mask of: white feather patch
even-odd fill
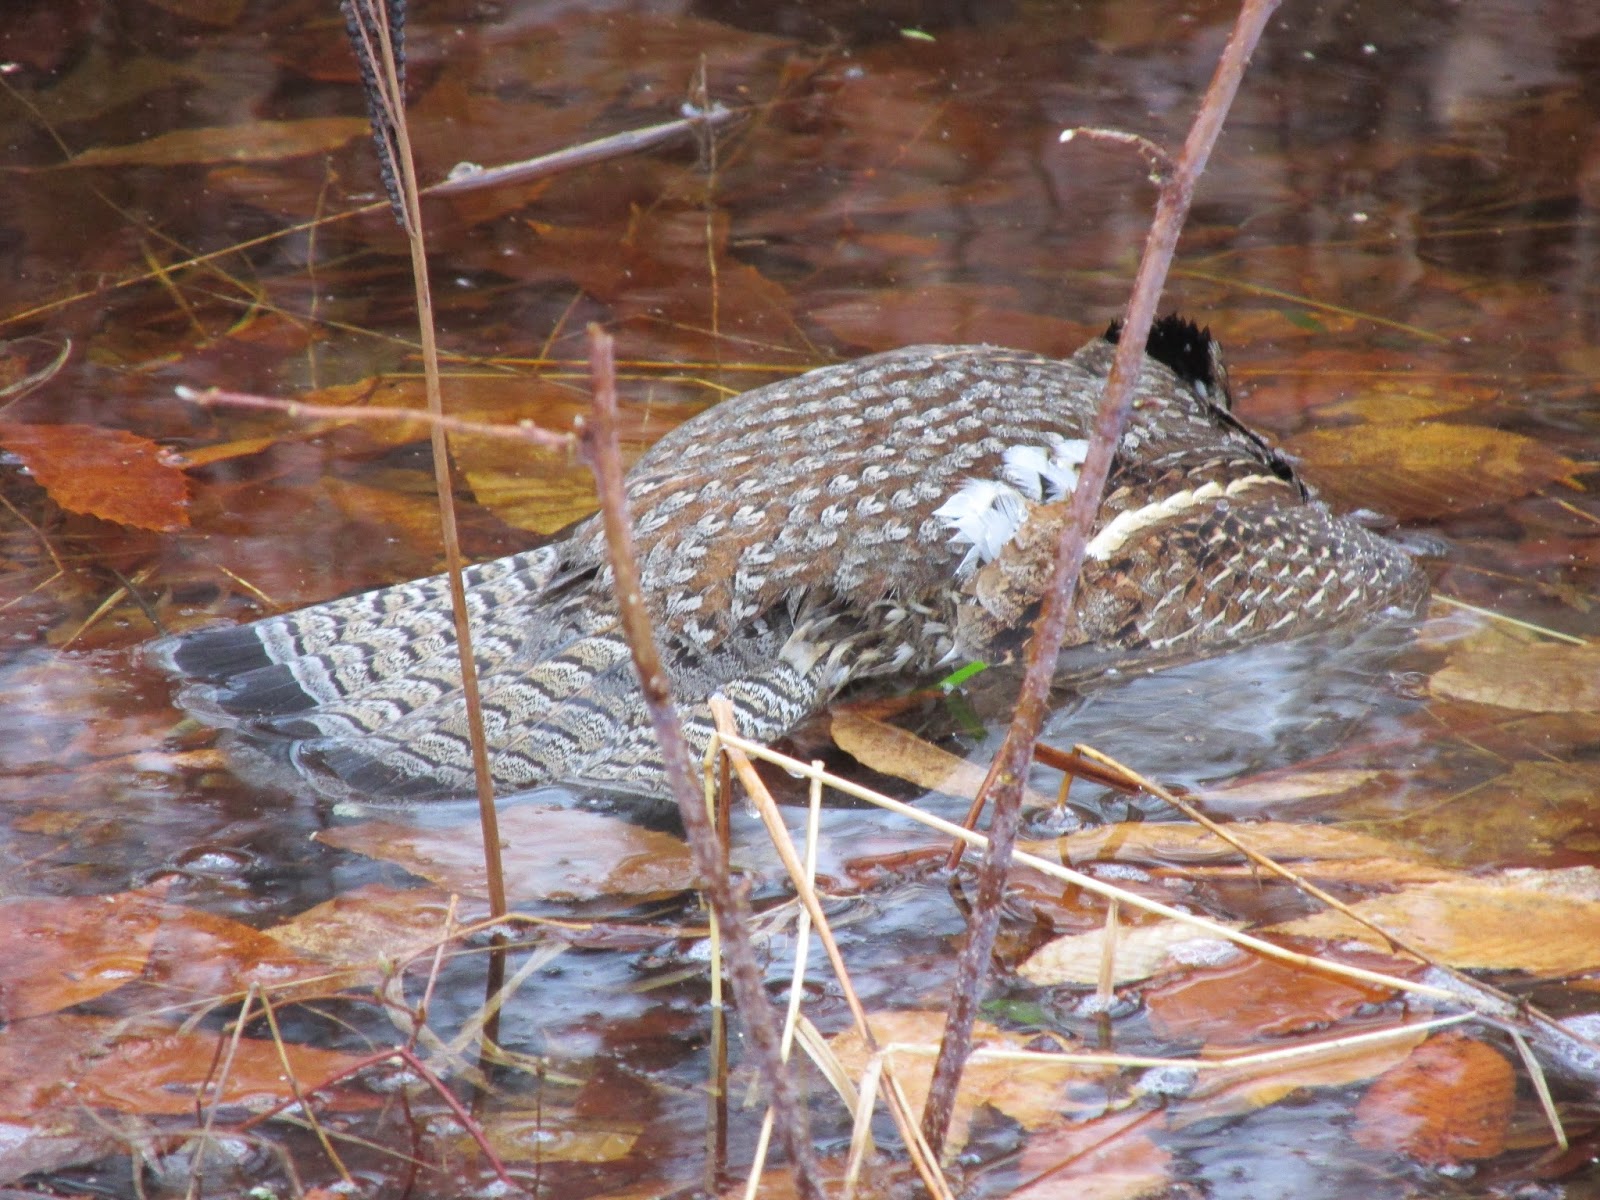
[[[966,579],[982,564],[993,560],[1020,528],[1027,515],[1027,502],[1024,496],[1010,484],[991,480],[970,479],[932,515],[952,531],[951,543],[970,546],[957,569],[957,578]]]
[[[1046,446],[1012,446],[1003,453],[1002,477],[1026,497],[1036,502],[1056,502],[1071,494],[1076,485],[1079,471],[1086,457],[1088,445],[1084,439],[1068,439],[1056,434],[1048,434]]]
[[[952,531],[951,542],[969,547],[957,570],[958,579],[966,580],[982,565],[994,560],[1026,521],[1030,503],[1055,503],[1071,495],[1087,451],[1087,441],[1047,433],[1045,445],[1015,445],[1004,450],[999,480],[969,479],[932,515]]]

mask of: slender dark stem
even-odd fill
[[[994,807],[988,847],[980,870],[974,918],[957,969],[954,996],[923,1119],[923,1133],[936,1152],[942,1152],[999,922],[1000,909],[1019,822],[1021,792],[1037,737],[1047,711],[1047,700],[1089,534],[1133,400],[1145,344],[1196,183],[1208,159],[1249,60],[1279,0],[1246,0],[1172,173],[1162,183],[1157,206],[1126,313],[1121,337],[1057,551],[1055,570],[1030,642],[1024,678],[1012,723],[998,755],[999,768],[991,773]]]
[[[436,338],[418,184],[405,116],[399,57],[389,35],[394,27],[386,0],[356,0],[358,19],[352,26],[352,36],[370,88],[374,120],[381,143],[392,146],[393,167],[397,170],[403,220],[412,262],[428,411],[437,419],[430,427],[431,447],[472,759],[485,850],[486,888],[492,916],[504,916],[507,909],[500,854],[500,840],[464,582],[446,434],[440,422],[443,410]],[[491,971],[503,971],[503,960],[498,967],[491,965]]]
[[[621,625],[628,642],[661,751],[665,774],[681,815],[704,893],[715,912],[726,948],[734,996],[752,1040],[768,1089],[777,1127],[789,1153],[798,1194],[805,1200],[819,1200],[823,1195],[805,1113],[792,1078],[781,1059],[778,1018],[767,995],[749,932],[753,920],[744,892],[736,889],[727,873],[677,713],[644,599],[626,499],[616,425],[616,395],[612,337],[592,325],[589,334],[593,396],[592,416],[580,430],[581,453],[595,475]]]

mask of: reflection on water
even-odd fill
[[[1158,758],[1162,782],[1200,790],[1206,784],[1319,759],[1356,743],[1386,743],[1414,724],[1406,719],[1417,711],[1418,701],[1405,695],[1400,680],[1415,627],[1412,622],[1388,621],[1363,630],[1313,636],[1127,678],[1113,686],[1092,689],[1085,703],[1049,722],[1044,735],[1055,744],[1084,743],[1129,764]],[[1152,756],[1151,739],[1159,739],[1160,754]]]
[[[94,424],[190,453],[188,528],[156,532],[64,507],[12,453],[0,451],[0,846],[11,896],[115,893],[171,871],[176,903],[264,926],[368,885],[417,886],[401,869],[326,849],[308,835],[343,818],[299,792],[240,778],[128,650],[158,633],[253,616],[438,569],[427,458],[415,431],[199,411],[171,398],[174,383],[407,403],[416,366],[407,258],[387,214],[304,224],[369,202],[378,186],[364,135],[270,152],[240,135],[225,155],[180,152],[59,170],[62,150],[132,146],[174,130],[348,116],[362,110],[325,4],[67,6],[24,0],[6,23],[0,122],[16,184],[0,190],[0,338],[42,333],[73,352],[39,390],[0,401],[0,422]],[[1226,10],[1192,3],[968,4],[559,4],[413,6],[412,108],[425,178],[464,158],[490,165],[675,115],[703,55],[712,96],[750,111],[719,147],[713,176],[682,147],[582,170],[514,192],[431,205],[430,248],[444,344],[460,357],[446,392],[464,415],[565,424],[583,401],[579,332],[592,319],[615,329],[635,443],[719,397],[824,361],[918,341],[988,341],[1065,353],[1119,310],[1151,206],[1143,162],[1057,138],[1066,125],[1120,126],[1175,144],[1225,35]],[[1299,442],[1329,492],[1449,544],[1437,591],[1580,637],[1595,637],[1600,521],[1591,493],[1600,447],[1596,379],[1600,16],[1553,0],[1380,5],[1286,6],[1264,44],[1200,192],[1167,301],[1207,320],[1227,344],[1242,417],[1278,438],[1351,429],[1355,447]],[[1052,718],[1051,742],[1090,744],[1167,783],[1195,789],[1311,768],[1374,772],[1353,796],[1228,812],[1370,823],[1476,866],[1594,862],[1594,713],[1517,712],[1429,697],[1425,679],[1445,652],[1430,621],[1419,647],[1399,624],[1099,682]],[[506,1009],[505,1043],[552,1058],[562,1080],[538,1094],[554,1108],[654,1119],[643,1148],[611,1164],[549,1164],[546,1193],[577,1198],[700,1179],[706,990],[692,903],[648,912],[667,931],[653,947],[572,949],[528,979]],[[871,809],[827,811],[821,862],[844,950],[868,1006],[941,1006],[965,922],[928,835]],[[1459,1185],[1348,1147],[1349,1095],[1330,1089],[1244,1120],[1170,1132],[1176,1177],[1227,1196],[1459,1195]],[[467,552],[480,559],[528,545],[585,505],[580,469],[464,440],[455,447]],[[907,720],[982,763],[997,745],[1003,686],[980,675],[968,699]],[[445,1036],[481,1003],[478,957],[447,964],[433,1008]],[[1019,898],[1010,955],[1046,926],[1099,919],[1075,897]],[[764,906],[787,895],[771,851],[743,812],[735,851]],[[381,1019],[287,1016],[331,1044],[393,1036]],[[1060,1024],[1154,1050],[1134,991],[1113,1021]],[[1076,785],[1072,820],[1171,814]],[[1000,996],[1043,1020],[1075,1011],[1078,992],[1042,996],[1000,981]],[[845,1021],[837,989],[817,970],[807,1011],[829,1031]],[[794,951],[781,911],[766,946],[775,979]],[[912,794],[928,810],[959,817],[965,800]],[[259,235],[267,240],[192,267],[187,259]],[[981,1131],[995,1148],[1016,1131],[996,1117]],[[469,1194],[456,1177],[417,1194]],[[1452,806],[1469,790],[1495,811]],[[420,821],[468,818],[454,805]]]

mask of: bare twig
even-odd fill
[[[1064,144],[1079,138],[1087,140],[1104,142],[1121,147],[1133,149],[1143,157],[1149,166],[1151,181],[1160,187],[1172,173],[1175,164],[1165,149],[1145,136],[1119,130],[1094,127],[1075,127],[1062,132],[1058,140]]]
[[[199,405],[279,412],[292,419],[409,423],[450,433],[523,441],[536,448],[569,454],[576,446],[574,435],[553,433],[526,421],[510,424],[488,423],[417,410],[380,406],[322,405],[215,388],[202,389],[179,386],[173,392],[182,400]]]
[[[806,1200],[820,1200],[822,1193],[808,1123],[793,1080],[782,1061],[778,1019],[765,990],[750,936],[751,914],[744,892],[736,889],[723,866],[717,840],[705,807],[644,600],[626,500],[616,429],[615,373],[612,338],[594,326],[589,332],[594,394],[592,417],[580,428],[581,453],[595,474],[621,626],[628,641],[662,757],[663,768],[680,813],[706,897],[716,915],[726,946],[734,995],[748,1029],[766,1082],[778,1129],[791,1159],[798,1194]]]
[[[428,196],[452,195],[489,188],[522,184],[572,168],[638,152],[690,135],[701,134],[731,121],[738,114],[720,104],[713,104],[703,110],[688,110],[682,119],[620,133],[526,160],[490,168],[463,163],[452,169],[447,179],[426,189]]]
[[[1026,669],[1012,725],[996,757],[1000,765],[993,777],[994,810],[989,844],[980,873],[976,909],[957,970],[954,997],[923,1120],[923,1132],[936,1150],[942,1150],[997,930],[1002,899],[1019,821],[1021,789],[1047,709],[1046,701],[1073,600],[1088,537],[1132,403],[1146,341],[1195,186],[1217,138],[1250,57],[1278,0],[1246,0],[1171,176],[1163,182],[1089,448],[1060,537],[1053,576],[1029,645]]]

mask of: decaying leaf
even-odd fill
[[[1600,899],[1574,897],[1543,889],[1537,884],[1548,872],[1524,872],[1508,880],[1472,880],[1411,886],[1391,895],[1373,897],[1352,905],[1353,910],[1444,964],[1462,969],[1519,970],[1540,975],[1571,974],[1600,968]],[[1273,926],[1274,933],[1381,944],[1384,939],[1340,913],[1326,912]]]
[[[133,1030],[110,1018],[56,1014],[11,1024],[0,1035],[0,1114],[23,1120],[56,1108],[85,1106],[141,1115],[191,1115],[210,1102],[257,1107],[291,1097],[285,1065],[302,1088],[309,1089],[362,1063],[361,1057],[290,1043],[279,1047],[269,1041],[241,1038],[224,1078],[221,1066],[227,1038],[221,1034],[144,1026]],[[378,1095],[347,1084],[319,1093],[319,1102],[332,1110],[369,1109],[385,1103]]]
[[[142,975],[162,923],[164,884],[153,888],[114,895],[73,897],[24,897],[0,901],[0,1020],[13,1021],[70,1007],[119,988]]]
[[[987,773],[983,768],[933,745],[911,733],[856,710],[841,708],[830,712],[830,729],[834,742],[858,761],[873,770],[905,780],[921,787],[970,800],[976,796]],[[1026,789],[1023,803],[1032,808],[1049,807],[1053,801],[1031,789]]]
[[[1141,1129],[1150,1122],[1151,1113],[1136,1111],[1120,1113],[1045,1132],[1029,1140],[1022,1152],[1019,1173],[1026,1182],[1009,1196],[1009,1200],[1136,1200],[1140,1197],[1164,1194],[1171,1185],[1170,1171],[1171,1155]]]
[[[453,439],[452,445],[475,500],[509,524],[537,533],[551,534],[592,513],[597,505],[593,477],[587,467],[532,454],[527,446],[514,442],[468,435]]]
[[[1421,378],[1408,377],[1379,381],[1367,385],[1355,396],[1317,407],[1317,419],[1347,420],[1365,423],[1413,424],[1472,408],[1493,398],[1489,390],[1468,388],[1458,379],[1450,380],[1448,386],[1441,386]]]
[[[483,1123],[483,1131],[496,1154],[505,1162],[545,1162],[608,1163],[625,1157],[633,1150],[643,1126],[615,1119],[603,1122],[587,1121],[547,1109],[530,1110],[498,1110],[488,1115]]]
[[[1600,824],[1593,798],[1600,793],[1600,764],[1592,762],[1518,761],[1502,774],[1431,803],[1419,803],[1414,813],[1387,826],[1398,838],[1429,849],[1442,861],[1465,866],[1488,865],[1509,860],[1528,862],[1546,861],[1565,852],[1592,853]]]
[[[1369,1148],[1399,1152],[1432,1166],[1492,1158],[1505,1151],[1515,1089],[1514,1070],[1503,1054],[1479,1041],[1453,1032],[1430,1039],[1401,1063],[1391,1068],[1368,1090],[1356,1109],[1355,1141]]]
[[[1418,519],[1469,511],[1535,492],[1556,480],[1571,480],[1586,468],[1540,441],[1504,430],[1462,424],[1385,422],[1343,428],[1315,430],[1289,439],[1284,449],[1304,463],[1306,473],[1331,500],[1343,507],[1375,509],[1399,520]]]
[[[161,445],[128,432],[85,425],[32,425],[0,422],[0,446],[19,456],[35,479],[62,508],[130,526],[162,532],[174,531],[188,526],[189,481],[182,470],[168,461]]]
[[[1183,977],[1146,993],[1145,1001],[1152,1025],[1163,1037],[1181,1040],[1202,1040],[1213,1045],[1249,1045],[1263,1038],[1277,1038],[1324,1029],[1364,1006],[1389,999],[1390,990],[1249,953]],[[1396,975],[1415,971],[1413,964],[1387,960],[1360,964]]]
[[[1043,353],[1070,354],[1092,334],[1086,326],[1023,310],[1013,289],[963,284],[926,284],[915,289],[896,288],[856,295],[813,310],[809,316],[845,342],[871,350],[885,350],[927,342],[990,343]]]
[[[1113,962],[1113,983],[1119,986],[1145,979],[1166,967],[1203,956],[1208,962],[1224,961],[1238,953],[1213,936],[1179,920],[1164,920],[1153,924],[1121,927],[1116,932]],[[1092,985],[1098,981],[1106,943],[1106,931],[1102,929],[1059,937],[1038,948],[1017,970],[1026,980],[1039,986]]]
[[[1172,1113],[1171,1122],[1178,1127],[1256,1111],[1307,1089],[1344,1087],[1373,1078],[1403,1061],[1410,1052],[1427,1038],[1426,1029],[1379,1042],[1317,1049],[1301,1057],[1264,1066],[1244,1064],[1199,1072],[1195,1088]]]
[[[1441,698],[1532,712],[1600,712],[1600,645],[1575,645],[1555,643],[1483,646],[1470,641],[1459,646],[1429,682],[1430,693]]]
[[[486,911],[481,904],[458,903],[453,924],[448,894],[435,888],[396,888],[380,884],[368,884],[347,891],[262,932],[279,943],[328,962],[349,967],[374,966],[386,961],[400,963],[435,949],[442,940],[454,935],[464,921],[477,918]]]
[[[1056,839],[1019,843],[1029,853],[1069,863],[1104,860],[1187,864],[1242,860],[1240,853],[1203,827],[1179,823],[1131,822],[1087,829]],[[1344,861],[1384,857],[1417,862],[1425,856],[1396,842],[1331,826],[1276,822],[1231,824],[1228,831],[1250,849],[1282,863],[1297,860]]]
[[[204,1001],[243,993],[254,984],[277,1000],[335,993],[349,981],[343,973],[334,973],[328,964],[296,951],[266,933],[221,916],[192,908],[169,905],[152,947],[145,979],[176,1000]]]
[[[498,818],[508,897],[518,900],[584,901],[606,896],[660,896],[693,888],[695,875],[687,845],[677,838],[599,814],[526,805],[506,809]],[[482,837],[477,823],[443,827],[424,827],[382,819],[317,832],[316,839],[338,848],[396,864],[451,891],[474,896],[484,896]]]
[[[351,117],[315,117],[292,121],[267,120],[230,125],[176,130],[137,143],[92,148],[73,157],[65,166],[171,166],[226,162],[245,162],[271,160],[328,152],[370,131],[367,119]]]
[[[1251,776],[1221,786],[1205,788],[1204,795],[1208,804],[1225,806],[1225,810],[1236,813],[1270,805],[1284,805],[1312,799],[1326,799],[1346,793],[1383,778],[1384,772],[1362,769],[1329,769],[1319,770],[1276,772],[1268,776]]]

